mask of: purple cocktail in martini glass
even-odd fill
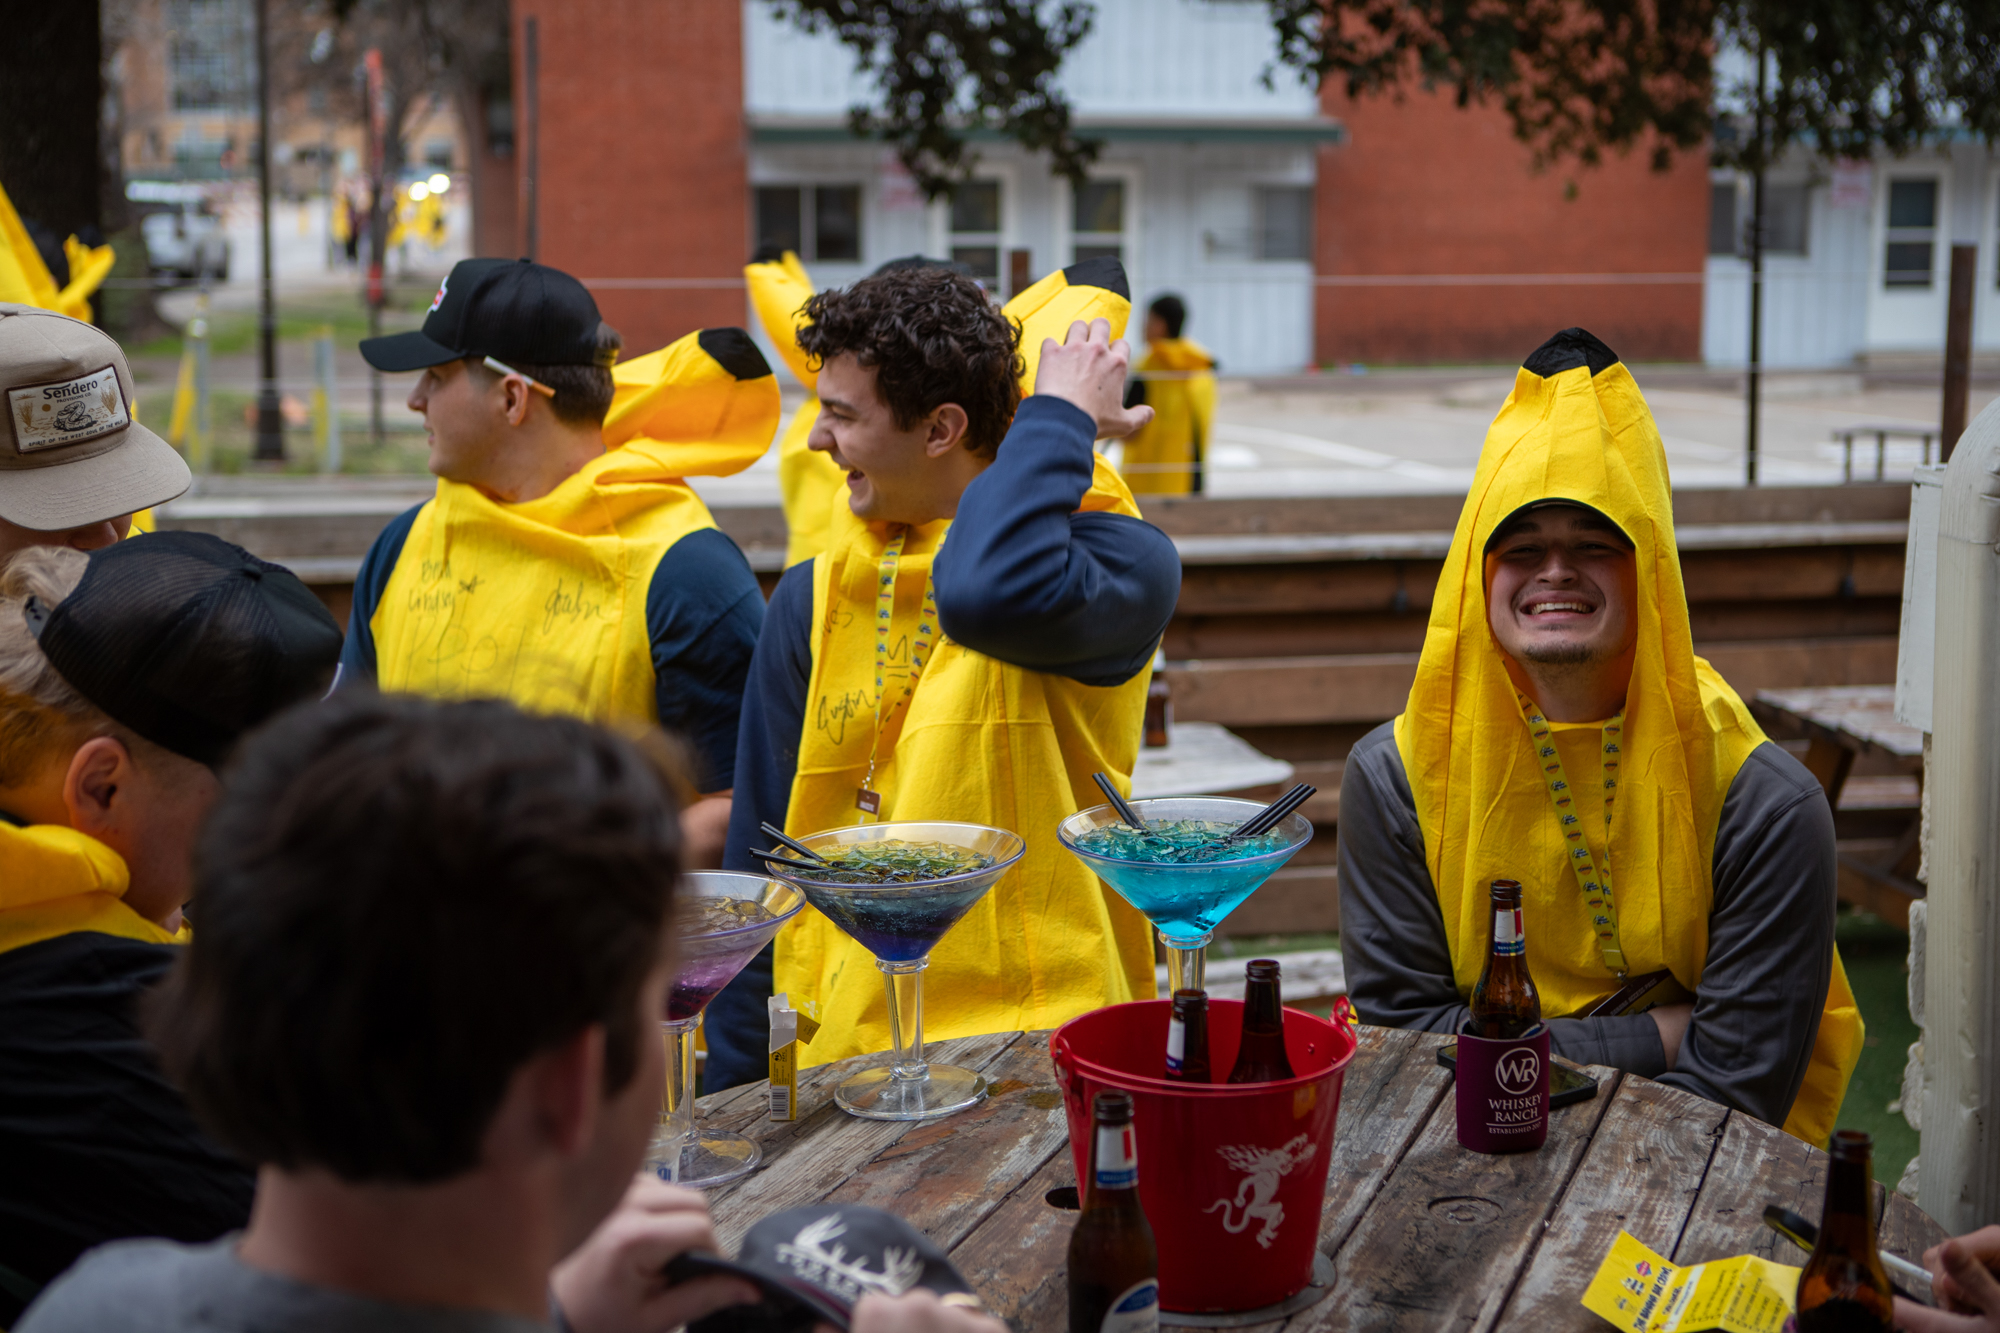
[[[682,875],[676,898],[676,969],[669,988],[662,1032],[668,1059],[662,1113],[647,1158],[647,1167],[667,1181],[699,1187],[721,1184],[751,1172],[762,1158],[756,1142],[738,1133],[703,1133],[694,1120],[695,1030],[707,1005],[806,903],[797,887],[760,875],[726,872],[696,872]]]
[[[838,861],[844,852],[894,846],[940,846],[971,854],[977,868],[911,883],[856,884],[817,879],[800,862],[772,863],[773,871],[797,886],[816,909],[873,954],[884,977],[894,1048],[893,1063],[853,1074],[835,1089],[835,1100],[842,1108],[860,1117],[893,1120],[929,1119],[967,1109],[987,1097],[986,1080],[971,1070],[925,1062],[922,1025],[922,975],[933,947],[1025,853],[1025,841],[1008,830],[967,823],[932,821],[906,821],[848,827],[804,836],[797,841],[818,855]]]

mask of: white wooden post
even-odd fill
[[[1936,570],[1935,664],[1933,677],[1932,836],[1927,914],[1926,1017],[1919,1203],[1950,1233],[1960,1234],[2000,1220],[2000,401],[1986,407],[1961,438],[1947,468],[1940,512]]]

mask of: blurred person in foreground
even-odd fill
[[[1145,326],[1147,352],[1132,366],[1133,378],[1126,395],[1126,406],[1150,405],[1154,418],[1124,441],[1119,471],[1135,494],[1199,494],[1205,490],[1205,470],[1216,405],[1215,358],[1205,347],[1182,335],[1188,312],[1182,298],[1166,293],[1149,305]]]
[[[354,692],[279,720],[250,741],[230,769],[198,855],[200,930],[156,998],[149,1023],[169,1070],[216,1137],[259,1166],[257,1200],[246,1232],[199,1247],[158,1240],[120,1242],[90,1254],[31,1308],[18,1333],[70,1330],[451,1330],[456,1333],[663,1331],[758,1296],[750,1283],[719,1275],[668,1286],[661,1269],[675,1255],[716,1245],[703,1196],[634,1174],[657,1119],[665,1056],[656,1032],[669,982],[680,828],[664,777],[633,744],[571,717],[528,715],[501,701],[447,703]],[[998,1333],[998,1324],[924,1299],[864,1302],[855,1329]]]
[[[1341,787],[1339,887],[1350,993],[1365,1022],[1455,1034],[1490,950],[1492,879],[1520,880],[1529,966],[1557,1054],[1651,1077],[1769,1122],[1816,1146],[1826,1143],[1862,1045],[1862,1022],[1833,943],[1836,867],[1832,814],[1818,781],[1762,732],[1738,694],[1693,650],[1663,443],[1638,387],[1615,353],[1583,329],[1561,331],[1528,358],[1490,430],[1441,575],[1408,707],[1353,747]]]
[[[1935,1309],[1898,1296],[1894,1302],[1896,1327],[1911,1333],[2000,1333],[2000,1225],[1989,1225],[1969,1234],[1948,1240],[1924,1252],[1923,1263],[1932,1275]]]
[[[7,418],[0,430],[0,556],[31,546],[65,546],[85,551],[106,547],[131,532],[134,514],[178,497],[192,484],[189,468],[170,444],[133,420],[133,384],[123,351],[113,339],[83,321],[32,306],[0,304],[0,401]]]
[[[728,820],[740,699],[765,605],[756,577],[685,478],[740,472],[768,450],[779,419],[779,392],[767,362],[740,328],[703,329],[648,355],[618,360],[622,344],[581,282],[567,273],[523,260],[462,260],[442,282],[421,329],[362,341],[361,354],[377,370],[421,372],[407,405],[423,416],[437,492],[392,521],[374,541],[357,576],[341,683],[444,697],[504,697],[527,709],[640,728],[660,725],[692,743],[703,800],[688,808],[691,865],[717,865]]]
[[[341,643],[337,623],[294,576],[208,534],[170,532],[85,553],[66,547],[30,547],[0,562],[0,1263],[15,1276],[0,1289],[0,1326],[9,1323],[27,1297],[95,1244],[130,1235],[206,1240],[242,1225],[250,1212],[252,1173],[201,1133],[140,1032],[136,1005],[180,954],[195,832],[220,789],[214,772],[242,734],[288,705],[325,693]]]
[[[998,310],[972,277],[938,266],[895,267],[807,303],[799,343],[817,366],[820,413],[809,441],[846,473],[846,503],[835,507],[827,549],[787,571],[773,595],[746,692],[726,866],[759,871],[765,820],[796,836],[860,822],[946,818],[1027,832],[1024,859],[948,933],[933,952],[925,1031],[935,1038],[1053,1026],[1083,1011],[1153,994],[1152,936],[1146,920],[1040,831],[1101,798],[1090,776],[1102,770],[1123,788],[1139,753],[1149,664],[1178,597],[1180,568],[1172,541],[1142,519],[1128,489],[1092,449],[1095,438],[1124,436],[1151,416],[1121,404],[1129,348],[1112,334],[1129,313],[1129,289],[1118,261],[1099,258],[1050,274]],[[769,969],[754,961],[713,1002],[706,1018],[711,1088],[760,1078],[767,1066],[765,994],[776,990],[819,1005],[821,1028],[800,1059],[811,1066],[891,1046],[884,989],[865,949],[814,911],[779,933]]]

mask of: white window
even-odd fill
[[[967,265],[973,276],[990,290],[998,288],[1005,242],[1005,192],[1002,180],[977,179],[959,184],[953,188],[949,204],[949,256],[953,261]]]
[[[1934,280],[1938,194],[1938,182],[1933,178],[1892,179],[1889,183],[1884,258],[1884,285],[1891,288],[1930,289]]]
[[[1255,193],[1256,229],[1256,257],[1261,261],[1312,260],[1314,235],[1313,188],[1308,186],[1259,186]]]
[[[1127,193],[1127,182],[1121,178],[1093,178],[1072,190],[1071,228],[1072,262],[1102,257],[1125,260],[1127,218],[1130,204]]]
[[[792,250],[805,262],[859,262],[862,252],[861,217],[861,189],[859,185],[791,184],[757,186],[754,192],[755,250]]]

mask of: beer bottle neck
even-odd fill
[[[1821,1248],[1836,1247],[1843,1252],[1870,1255],[1876,1250],[1870,1165],[1867,1160],[1835,1158],[1830,1162],[1825,1208],[1821,1223]]]
[[[1244,1025],[1246,1029],[1254,1027],[1259,1029],[1282,1028],[1282,1010],[1280,990],[1276,982],[1254,980],[1247,983],[1244,1000]]]
[[[1525,953],[1525,938],[1519,904],[1504,904],[1496,902],[1493,909],[1492,956],[1496,959],[1524,957]]]
[[[1095,1128],[1090,1180],[1085,1191],[1084,1211],[1102,1208],[1137,1207],[1136,1137],[1131,1122],[1111,1123],[1099,1121]]]

